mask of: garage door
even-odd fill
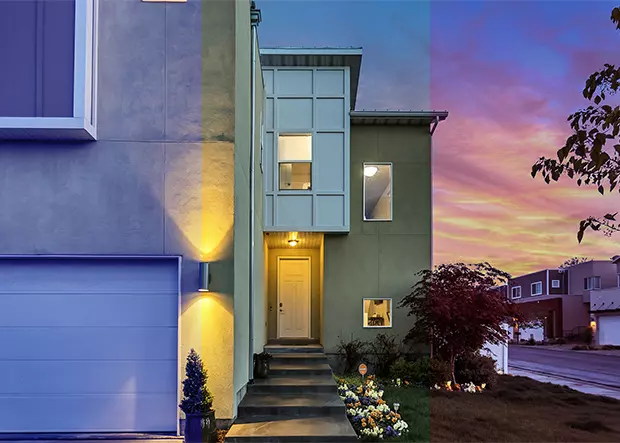
[[[0,432],[175,432],[177,428],[177,387],[178,263],[176,259],[127,260],[107,259],[0,259]]]
[[[600,316],[598,321],[599,333],[599,344],[603,345],[606,344],[616,345],[620,345],[620,316]]]

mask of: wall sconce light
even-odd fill
[[[209,292],[209,285],[211,281],[211,276],[209,272],[209,262],[200,262],[199,267],[199,287],[198,292]]]
[[[288,240],[289,245],[293,247],[295,247],[298,243],[299,242],[295,239],[292,239]]]

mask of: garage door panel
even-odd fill
[[[147,360],[175,359],[177,355],[177,328],[102,328],[98,327],[86,328],[56,327],[54,328],[0,328],[0,349],[2,349],[2,359],[7,360]]]
[[[45,260],[44,266],[41,259],[21,259],[6,261],[0,264],[2,271],[2,290],[16,289],[22,291],[65,291],[91,289],[96,292],[101,291],[166,291],[177,292],[176,274],[177,270],[171,260],[161,260],[103,259],[99,260],[77,259]]]
[[[44,361],[0,361],[0,397],[22,394],[32,395],[41,394],[128,394],[153,393],[176,395],[176,386],[169,381],[177,379],[177,359],[161,361]]]
[[[620,316],[616,315],[614,316],[600,316],[598,321],[599,335],[599,345],[620,345]]]
[[[38,430],[45,432],[168,432],[176,430],[176,397],[171,395],[144,394],[140,395],[62,396],[25,396],[0,398],[0,410],[4,411],[1,422],[3,432],[21,432],[25,429],[32,429],[34,424]]]
[[[165,326],[176,327],[178,323],[177,312],[177,300],[167,293],[157,292],[147,292],[137,295],[131,292],[117,293],[98,293],[78,292],[70,294],[58,293],[38,293],[34,294],[16,293],[0,293],[0,325],[5,326],[112,326],[116,327],[123,326]],[[19,303],[25,295],[30,299],[29,303]]]

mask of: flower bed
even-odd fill
[[[443,390],[453,392],[480,393],[486,388],[486,384],[476,385],[470,382],[461,384],[457,383],[453,385],[452,382],[448,381],[442,386],[436,384],[430,389],[435,390]]]
[[[357,434],[363,438],[386,438],[399,437],[404,433],[408,432],[408,425],[397,412],[392,411],[383,398],[383,389],[370,375],[361,385],[346,383],[344,379],[339,381],[338,388],[339,395],[347,407],[347,415]]]

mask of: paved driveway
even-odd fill
[[[616,356],[593,354],[586,351],[562,351],[546,349],[544,347],[510,346],[508,352],[508,361],[509,367],[563,377],[620,389],[620,355]]]

